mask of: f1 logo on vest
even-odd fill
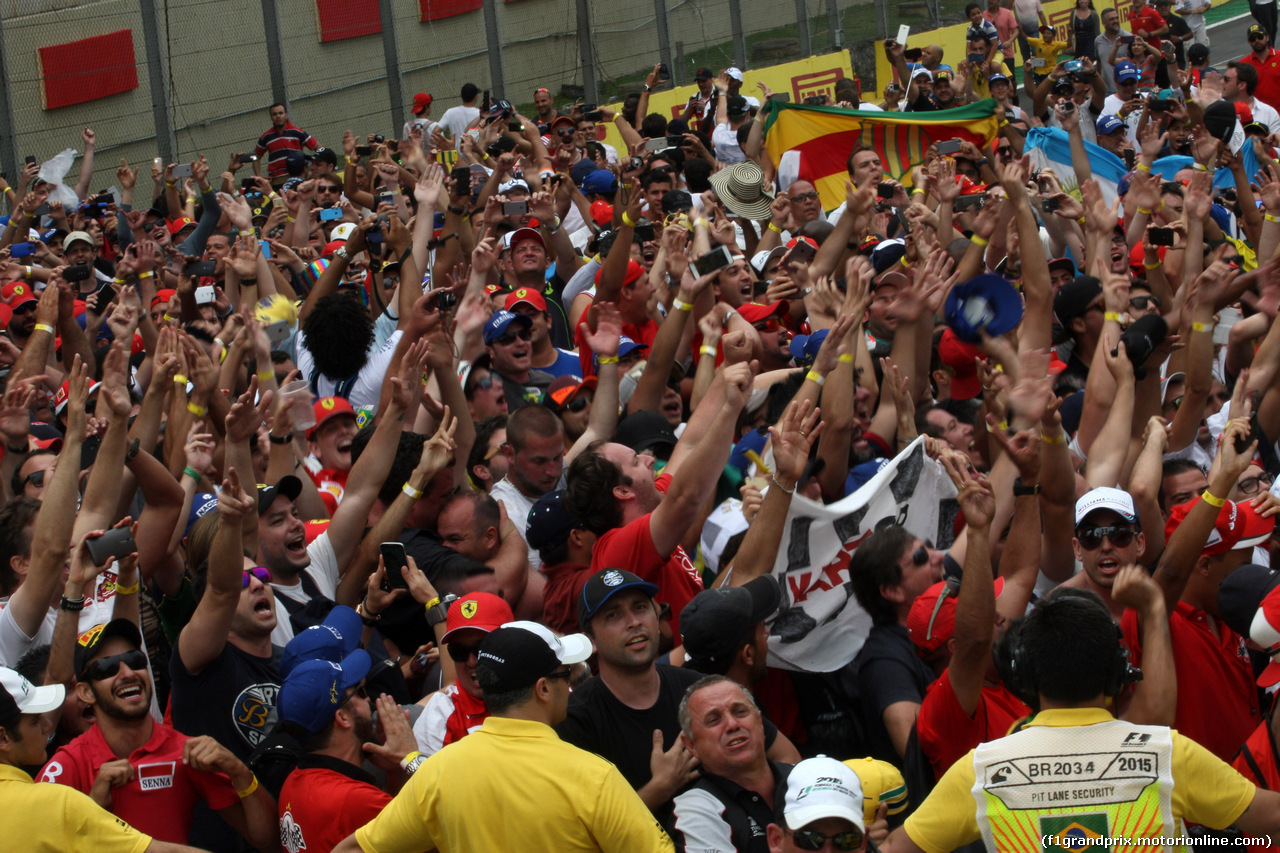
[[[1151,735],[1147,733],[1143,733],[1134,731],[1128,734],[1122,744],[1122,747],[1133,746],[1142,746],[1147,744],[1151,740]]]

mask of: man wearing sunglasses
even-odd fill
[[[1109,487],[1100,487],[1090,491],[1077,500],[1075,511],[1075,537],[1072,542],[1075,556],[1084,569],[1063,584],[1068,587],[1093,591],[1107,605],[1116,621],[1120,619],[1125,609],[1123,605],[1112,600],[1111,592],[1116,576],[1122,567],[1136,562],[1142,555],[1146,546],[1133,497],[1127,492]]]
[[[74,655],[78,699],[95,710],[93,728],[57,751],[43,769],[39,781],[66,785],[81,791],[127,824],[160,840],[183,844],[189,837],[195,804],[202,801],[255,847],[270,843],[276,836],[275,801],[241,760],[210,736],[191,738],[151,717],[152,680],[139,629],[130,619],[116,618],[79,636]]]
[[[859,775],[837,760],[822,755],[799,762],[793,767],[786,782],[785,795],[776,805],[777,820],[766,827],[769,853],[797,853],[801,851],[866,851],[867,845],[862,807],[863,793]]]
[[[547,372],[532,368],[532,320],[525,315],[503,310],[494,313],[483,329],[483,339],[492,372],[501,378],[509,411],[513,412],[523,406],[540,403],[544,389],[549,386],[554,377]]]
[[[478,651],[482,642],[489,633],[515,620],[511,609],[502,598],[487,592],[472,592],[448,603],[444,633],[439,640],[452,663],[455,679],[427,697],[423,711],[413,725],[413,732],[422,756],[433,755],[445,746],[465,737],[480,727],[489,714],[482,691],[475,677]]]
[[[1267,29],[1257,25],[1251,25],[1247,33],[1250,50],[1240,61],[1254,66],[1257,70],[1258,81],[1255,97],[1280,110],[1280,53],[1272,46],[1273,36],[1268,34],[1275,28]],[[1276,13],[1273,5],[1269,11],[1273,21]],[[1265,4],[1259,4],[1259,8],[1265,8]]]
[[[6,329],[9,338],[20,349],[25,349],[35,329],[38,300],[30,283],[15,281],[7,283],[0,291],[0,296],[13,314]]]
[[[57,461],[57,452],[51,449],[37,448],[22,456],[16,467],[11,485],[14,494],[38,500],[42,497],[46,480],[51,475]]]

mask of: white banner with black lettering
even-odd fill
[[[933,541],[936,547],[947,548],[953,541],[957,507],[955,487],[940,464],[925,455],[923,439],[918,438],[863,486],[837,503],[822,505],[796,495],[792,501],[773,573],[783,592],[779,610],[769,622],[769,666],[812,672],[831,672],[853,661],[871,628],[871,618],[855,599],[849,573],[850,558],[858,544],[877,530],[898,523],[919,538]]]

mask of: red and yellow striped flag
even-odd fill
[[[814,184],[827,211],[838,206],[845,201],[844,184],[848,177],[846,162],[851,151],[864,144],[873,146],[880,157],[884,171],[905,184],[909,182],[911,168],[923,162],[924,151],[935,142],[956,138],[970,141],[981,149],[993,140],[998,129],[994,100],[988,99],[957,109],[908,113],[847,110],[835,107],[802,105],[770,99],[762,111],[765,127],[765,146],[774,163],[782,170]],[[790,151],[798,155],[798,165],[783,170],[783,155]]]

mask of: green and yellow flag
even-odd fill
[[[851,151],[864,144],[873,146],[881,158],[883,170],[904,183],[909,181],[911,168],[922,163],[924,153],[932,143],[957,138],[970,141],[981,149],[992,142],[998,130],[994,99],[986,99],[958,109],[908,113],[850,110],[833,107],[803,105],[770,99],[760,113],[765,123],[765,146],[774,164],[782,164],[784,153],[793,152],[799,156],[794,170],[780,165],[778,170],[814,184],[827,211],[838,206],[845,200],[844,184],[848,177],[846,162]]]

